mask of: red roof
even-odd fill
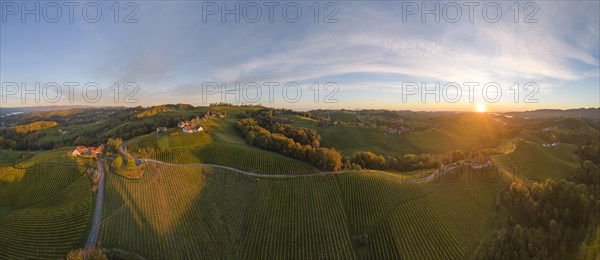
[[[104,148],[105,148],[103,144],[98,147],[94,147],[92,146],[88,147],[82,146],[77,146],[76,151],[82,154],[102,153]]]

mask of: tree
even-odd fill
[[[363,168],[374,169],[382,170],[386,168],[386,159],[382,156],[376,155],[375,153],[368,151],[366,152],[360,151],[353,153],[350,158],[350,162],[359,165]]]
[[[136,170],[137,165],[136,164],[135,160],[131,158],[128,158],[126,163],[125,168],[128,171],[132,171]]]
[[[122,167],[123,161],[122,157],[120,156],[116,156],[116,158],[114,159],[112,164],[114,168],[118,170],[119,169]]]
[[[119,147],[121,146],[123,142],[121,138],[114,138],[116,139],[110,138],[107,142],[108,146],[113,148],[115,152],[118,151]]]
[[[335,149],[323,148],[316,149],[317,153],[316,157],[317,159],[315,166],[323,170],[333,171],[337,171],[341,169],[342,165],[342,157],[340,153]]]
[[[66,258],[68,260],[80,260],[87,259],[100,260],[104,260],[108,259],[103,249],[101,248],[91,247],[86,248],[76,249],[75,249],[68,252],[68,254]]]

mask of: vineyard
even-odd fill
[[[268,258],[352,258],[353,254],[346,229],[344,211],[341,206],[334,178],[330,176],[317,176],[283,180],[255,179],[225,170],[208,167],[177,167],[160,165],[142,180],[133,182],[112,174],[108,174],[106,205],[100,241],[104,247],[124,249],[149,258],[173,258],[220,259],[231,257],[242,259]]]
[[[148,147],[156,149],[164,148],[169,149],[188,148],[206,144],[214,142],[212,138],[209,134],[200,132],[202,133],[186,134],[181,133],[172,135],[167,135],[163,134],[161,135],[151,134],[136,138],[128,146],[133,149],[138,149],[144,147]]]
[[[359,257],[383,259],[441,259],[464,258],[472,254],[483,234],[494,211],[495,193],[507,184],[507,180],[494,172],[483,170],[473,171],[465,167],[425,183],[410,183],[371,173],[367,174],[339,175],[343,201],[347,208],[351,226],[354,234],[363,236],[363,241],[356,246]]]
[[[171,166],[152,164],[144,179],[134,181],[125,179],[113,174],[108,174],[101,242],[104,247],[126,250],[149,258],[272,259],[321,258],[348,259],[356,258],[385,259],[465,258],[471,255],[477,243],[488,229],[497,193],[507,182],[506,178],[464,168],[447,176],[424,182],[412,182],[375,172],[342,173],[337,175],[319,175],[289,178],[255,178],[226,170],[203,166]]]
[[[193,149],[175,149],[159,152],[154,159],[165,162],[177,164],[203,163],[227,166],[251,172],[274,174],[289,174],[300,173],[317,172],[318,170],[308,163],[301,161],[275,153],[250,146],[227,143],[212,143],[205,145],[199,146]]]
[[[78,167],[74,166],[47,164],[36,164],[26,169],[12,170],[21,172],[20,178],[4,179],[0,184],[0,208],[8,213],[0,214],[0,258],[55,258],[64,257],[70,249],[80,247],[87,230],[92,206],[92,195],[89,189],[89,181],[81,175]]]
[[[31,166],[25,169],[16,169],[10,166],[2,167],[3,171],[0,180],[0,206],[11,208],[20,208],[35,204],[53,197],[56,194],[70,185],[81,177],[78,167],[74,166],[59,164],[40,163]]]

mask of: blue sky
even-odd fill
[[[535,23],[522,22],[534,9],[520,4],[518,22],[514,21],[513,2],[497,2],[502,13],[497,22],[488,21],[495,15],[493,9],[483,18],[484,1],[474,8],[473,22],[468,21],[468,6],[458,2],[463,16],[453,23],[455,6],[447,6],[449,2],[439,2],[442,14],[438,23],[432,14],[423,23],[420,10],[415,15],[407,15],[410,3],[433,10],[435,2],[377,2],[363,1],[319,3],[319,14],[315,23],[314,2],[284,2],[274,8],[273,23],[268,20],[266,2],[240,2],[240,23],[230,14],[222,21],[222,4],[232,10],[236,2],[155,1],[135,3],[139,10],[133,17],[138,23],[122,23],[133,7],[124,10],[125,2],[119,2],[118,24],[114,22],[113,1],[99,3],[102,15],[97,23],[87,22],[82,15],[83,1],[75,10],[72,23],[67,19],[67,7],[61,6],[62,17],[54,24],[43,19],[55,17],[51,5],[36,24],[34,15],[26,15],[22,22],[22,2],[17,2],[19,9],[15,12],[3,0],[0,47],[0,69],[3,92],[2,107],[46,105],[152,105],[168,103],[186,103],[201,105],[221,101],[236,103],[231,90],[238,84],[249,87],[239,91],[239,102],[252,103],[257,93],[253,81],[260,86],[262,97],[257,102],[268,106],[298,109],[329,108],[372,108],[430,110],[472,110],[476,103],[485,103],[490,111],[524,110],[546,108],[598,107],[600,102],[599,2],[536,1]],[[55,88],[42,88],[48,83],[55,82],[62,86],[62,98],[55,104],[42,97],[39,104],[31,94],[22,102],[21,92],[13,92],[12,82],[34,88],[36,81],[40,83],[39,94],[55,97]],[[436,102],[434,94],[427,95],[423,103],[421,92],[411,94],[407,86],[412,83],[423,84],[431,89],[440,84],[440,101]],[[102,96],[94,103],[82,98],[81,88],[93,81],[102,89]],[[483,85],[496,82],[503,94],[499,100],[483,99]],[[230,92],[224,96],[205,87],[211,82],[223,83]],[[126,103],[122,99],[134,89],[122,89],[126,82],[134,82],[140,89]],[[524,98],[536,87],[522,88],[530,81],[540,88],[529,100],[538,103],[523,103]],[[457,88],[442,89],[448,82],[456,82],[461,88],[461,98],[454,103]],[[70,102],[65,82],[79,83]],[[111,87],[117,81],[121,90],[117,104]],[[286,21],[293,18],[296,3],[303,12],[296,22]],[[256,16],[256,4],[261,8],[262,15],[256,23],[247,22]],[[480,83],[472,89],[473,103],[469,98],[468,82]],[[276,82],[271,99],[265,82]],[[519,83],[518,103],[511,87],[515,83]],[[287,3],[294,3],[285,18],[282,8]],[[207,15],[214,2],[218,8],[216,14]],[[335,10],[330,23],[323,23],[324,18]],[[30,9],[35,7],[35,1],[24,2]],[[315,82],[320,91],[315,103]],[[49,2],[38,2],[41,10]],[[302,95],[298,97],[296,86],[300,87]]]

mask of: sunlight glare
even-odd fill
[[[476,112],[477,112],[481,113],[486,112],[486,108],[484,104],[480,103],[479,102],[476,106]]]

